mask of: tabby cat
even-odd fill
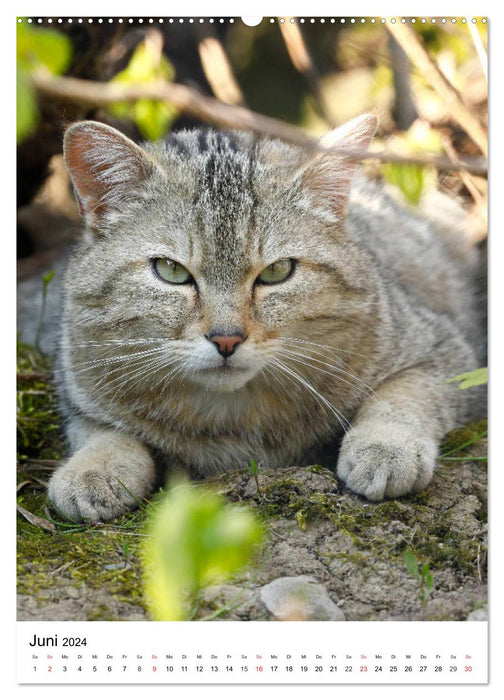
[[[154,490],[157,467],[203,475],[248,467],[253,459],[265,467],[311,464],[321,450],[332,454],[339,478],[353,491],[373,501],[423,489],[432,477],[441,437],[469,415],[468,393],[443,380],[478,366],[474,348],[478,334],[474,304],[475,251],[454,242],[450,232],[400,206],[378,184],[362,178],[345,149],[367,148],[376,130],[376,116],[366,113],[327,135],[317,151],[246,133],[199,129],[171,134],[165,141],[140,147],[111,127],[90,120],[74,124],[65,132],[65,159],[86,224],[85,235],[74,252],[65,275],[59,363],[61,404],[71,455],[51,478],[48,495],[60,512],[75,520],[105,521],[122,514]]]

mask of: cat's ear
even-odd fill
[[[304,173],[303,185],[312,195],[322,208],[329,208],[332,216],[339,220],[344,217],[350,189],[351,180],[358,162],[350,156],[345,156],[345,151],[365,150],[373,139],[378,123],[377,117],[371,113],[366,113],[350,121],[325,135],[318,143],[325,148],[330,149],[334,152],[321,153],[312,160]]]
[[[153,163],[145,152],[132,141],[115,129],[101,123],[92,121],[85,121],[74,124],[66,131],[64,139],[64,158],[73,183],[82,214],[91,228],[98,228],[108,214],[120,211],[125,202],[132,199],[141,190],[141,186],[153,169]]]

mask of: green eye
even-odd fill
[[[284,259],[275,262],[266,267],[259,275],[256,281],[263,284],[276,284],[285,281],[291,274],[294,268],[294,261],[291,259]]]
[[[174,284],[185,284],[193,281],[193,278],[186,268],[176,261],[166,258],[158,258],[153,260],[153,268],[157,276],[164,281]]]

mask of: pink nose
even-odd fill
[[[236,349],[244,340],[243,336],[239,335],[214,335],[209,337],[209,340],[216,346],[219,353],[224,357],[232,356]]]

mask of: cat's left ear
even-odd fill
[[[143,184],[154,168],[154,164],[145,151],[117,130],[102,123],[91,121],[83,121],[73,125],[66,131],[64,141],[64,158],[73,183],[82,214],[91,228],[99,229],[109,215],[120,212],[125,203],[140,196]]]
[[[366,113],[350,121],[325,135],[319,142],[323,147],[334,151],[318,154],[305,171],[303,181],[304,186],[323,208],[329,208],[333,216],[340,222],[344,217],[350,191],[351,180],[357,164],[356,160],[344,155],[345,151],[366,150],[373,138],[378,124],[378,118],[373,113]]]

